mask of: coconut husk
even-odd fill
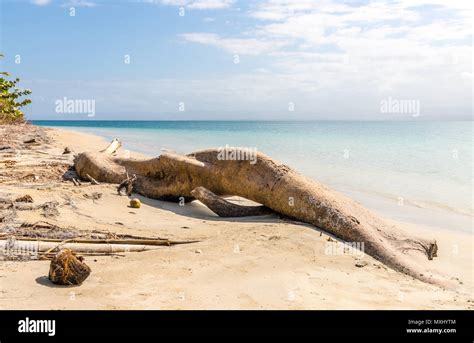
[[[64,249],[57,253],[51,261],[49,273],[49,278],[53,283],[61,285],[79,285],[90,275],[91,269],[84,262],[84,257],[76,255],[76,253],[69,249]]]
[[[34,202],[31,196],[27,194],[22,196],[21,196],[15,199],[15,202],[19,202],[32,203]]]

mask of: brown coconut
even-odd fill
[[[50,264],[49,278],[53,283],[61,285],[79,285],[90,275],[91,269],[83,262],[84,258],[81,256],[77,256],[76,253],[69,249],[63,249],[55,255]]]

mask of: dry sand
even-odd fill
[[[280,219],[275,216],[256,217],[241,219],[221,219],[197,201],[184,206],[139,197],[144,205],[139,209],[128,208],[129,198],[116,194],[116,186],[103,184],[96,186],[85,183],[78,188],[66,180],[53,184],[34,179],[13,183],[1,179],[0,193],[12,195],[30,194],[37,203],[54,200],[60,202],[59,215],[46,220],[51,223],[90,230],[94,229],[182,240],[200,240],[199,243],[169,247],[161,247],[157,250],[113,256],[85,257],[92,270],[91,276],[79,287],[61,287],[51,284],[47,278],[49,261],[2,261],[0,265],[0,309],[473,309],[473,235],[406,224],[408,230],[436,238],[439,245],[439,255],[435,260],[426,262],[428,268],[436,269],[460,279],[464,283],[456,290],[445,290],[424,283],[392,270],[365,254],[355,254],[343,249],[337,254],[327,254],[330,236],[312,226]],[[10,155],[9,159],[18,159],[17,166],[32,160],[63,158],[68,161],[72,159],[71,155],[61,156],[66,145],[76,152],[100,149],[108,144],[102,138],[67,130],[47,129],[52,141],[48,146],[40,146],[41,154]],[[45,220],[40,211],[19,211],[16,220],[30,222]],[[102,199],[92,201],[83,196],[94,192],[102,193]],[[7,171],[6,163],[0,162],[0,175]],[[8,159],[0,150],[0,161]]]

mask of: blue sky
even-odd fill
[[[25,111],[30,119],[89,119],[83,114],[63,114],[54,112],[57,99],[90,99],[96,102],[96,119],[222,119],[386,119],[387,115],[380,112],[380,102],[386,98],[419,101],[422,118],[470,118],[472,110],[472,1],[407,0],[391,1],[310,1],[271,0],[253,1],[221,0],[140,0],[131,1],[67,0],[1,0],[1,52],[5,55],[0,68],[22,78],[22,86],[32,89],[33,104]],[[391,115],[403,118],[404,113]],[[184,104],[184,111],[180,111],[180,104]]]

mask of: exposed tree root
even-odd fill
[[[136,178],[137,178],[135,174],[130,178],[127,173],[127,179],[123,180],[119,185],[117,189],[117,191],[119,195],[122,195],[121,191],[123,190],[121,189],[126,189],[126,195],[129,196],[132,194],[133,190],[133,184],[136,180]]]

